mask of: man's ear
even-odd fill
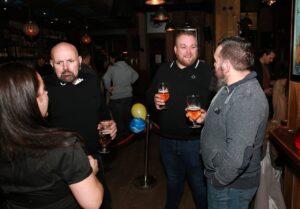
[[[78,56],[79,62],[80,66],[82,62],[82,57],[80,56]]]
[[[53,61],[54,60],[50,59],[50,65],[51,65],[53,69],[54,65],[53,67],[54,63],[53,65]]]
[[[224,71],[224,73],[230,72],[229,71],[231,67],[231,64],[229,60],[227,59],[225,59],[222,63],[222,67]]]

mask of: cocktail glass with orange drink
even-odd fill
[[[193,124],[191,127],[192,128],[200,128],[201,126],[201,125],[196,123],[196,121],[201,115],[201,110],[200,99],[199,95],[193,95],[195,94],[187,96],[187,108],[185,109],[188,117],[189,117],[190,120],[192,120]]]
[[[160,99],[162,99],[165,103],[167,102],[170,96],[169,91],[165,82],[164,82],[160,83],[160,84],[158,88],[158,93],[160,97]],[[166,104],[162,106],[161,105],[162,109],[167,109],[167,108]]]

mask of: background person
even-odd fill
[[[264,92],[265,93],[269,103],[269,116],[271,119],[273,114],[272,95],[272,91],[273,81],[272,74],[270,66],[274,61],[276,55],[274,50],[270,48],[264,48],[259,54],[258,59],[255,59],[253,70],[255,70],[257,74],[257,79],[259,82]]]
[[[85,73],[89,73],[99,78],[99,76],[97,71],[93,64],[92,60],[92,56],[89,49],[87,48],[81,48],[80,53],[80,57],[81,55],[82,60],[80,68],[81,71]]]
[[[100,91],[99,79],[87,73],[82,73],[78,70],[82,60],[75,46],[69,43],[61,42],[54,46],[51,51],[51,58],[50,63],[54,69],[55,73],[54,75],[45,79],[46,87],[48,91],[50,100],[49,105],[49,115],[48,120],[51,126],[65,128],[65,129],[75,131],[81,134],[85,140],[86,147],[89,154],[94,156],[98,160],[99,166],[101,169],[97,176],[104,187],[104,198],[101,208],[110,208],[110,194],[104,178],[104,168],[100,154],[98,153],[99,145],[99,138],[97,128],[100,121],[103,120],[110,119],[110,115]],[[109,133],[113,139],[116,135],[116,125],[114,121]]]
[[[2,80],[0,87],[0,118],[1,122],[0,135],[0,189],[3,194],[4,202],[0,205],[2,209],[11,208],[23,209],[29,208],[66,209],[93,208],[97,208],[101,205],[103,194],[103,188],[95,176],[98,171],[97,163],[91,156],[87,156],[82,148],[79,136],[72,132],[68,132],[53,128],[48,128],[43,117],[47,116],[48,102],[48,95],[44,88],[44,84],[40,75],[36,71],[21,64],[8,64],[0,67],[0,76]]]
[[[190,128],[191,123],[185,118],[186,99],[188,95],[195,94],[200,96],[201,100],[201,106],[204,110],[209,104],[211,92],[209,88],[212,78],[212,71],[206,63],[198,58],[198,53],[197,40],[194,32],[182,31],[176,35],[174,50],[176,56],[176,60],[162,65],[158,70],[147,93],[147,99],[150,107],[155,107],[158,111],[158,117],[160,128],[160,153],[167,177],[167,188],[166,209],[178,209],[184,187],[186,177],[190,186],[195,204],[198,209],[206,208],[207,199],[206,192],[206,184],[203,172],[202,160],[199,152],[200,146],[199,138],[200,134],[200,130]],[[167,85],[170,95],[167,105],[168,109],[162,109],[162,105],[166,103],[157,95],[158,87],[162,81]]]
[[[265,95],[256,78],[256,72],[251,72],[251,68],[254,62],[254,57],[251,47],[251,43],[240,37],[228,37],[220,41],[214,54],[215,61],[214,65],[217,78],[223,80],[225,84],[218,92],[212,101],[206,114],[204,113],[197,121],[202,123],[205,117],[205,122],[200,141],[201,144],[200,149],[205,167],[205,174],[207,178],[208,194],[208,209],[247,209],[257,190],[260,179],[260,172],[261,150],[268,118],[268,103]]]
[[[103,79],[104,85],[107,90],[110,94],[109,101],[109,106],[112,113],[113,117],[116,122],[118,131],[118,139],[122,139],[130,134],[129,124],[131,119],[131,111],[133,92],[132,85],[139,77],[138,73],[119,56],[115,53],[110,53],[110,61],[111,65],[108,68],[102,79]]]
[[[47,59],[45,55],[39,55],[36,60],[35,66],[34,67],[42,77],[48,76],[53,74],[53,70],[49,63],[48,61],[47,63]],[[49,62],[49,59],[48,60]]]
[[[81,47],[80,55],[82,59],[82,61],[80,67],[80,71],[84,73],[88,73],[97,78],[100,85],[101,94],[104,95],[104,85],[102,79],[100,79],[100,76],[98,71],[93,63],[92,55],[91,54],[89,49],[84,47],[82,49]]]

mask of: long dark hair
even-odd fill
[[[75,133],[63,131],[59,129],[48,128],[46,123],[40,111],[36,98],[38,94],[39,85],[40,85],[36,71],[23,64],[17,63],[11,63],[0,66],[0,79],[1,77],[0,87],[0,156],[4,156],[13,160],[23,158],[27,155],[34,155],[43,153],[48,150],[55,147],[62,147],[71,146],[70,140],[65,140],[65,139],[73,136],[79,139],[81,138]]]

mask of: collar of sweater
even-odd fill
[[[246,77],[241,80],[234,83],[228,86],[226,86],[228,93],[230,94],[234,89],[235,88],[240,85],[256,77],[257,75],[255,71],[253,71],[249,73]]]

